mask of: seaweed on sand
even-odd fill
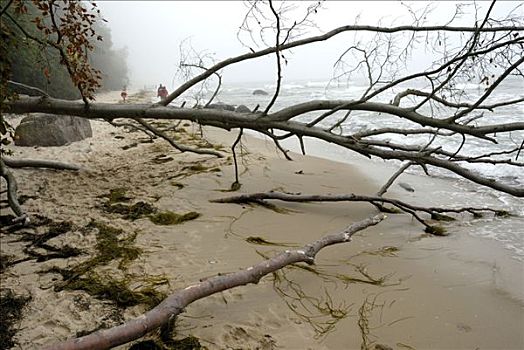
[[[150,216],[150,220],[154,223],[158,225],[174,225],[182,223],[186,221],[193,220],[199,217],[201,214],[197,212],[192,211],[184,214],[179,214],[169,211],[164,211],[166,212],[161,212]]]
[[[111,213],[115,213],[123,215],[124,219],[132,220],[136,220],[142,217],[156,212],[156,208],[150,204],[142,201],[136,203],[131,205],[127,205],[119,203],[115,204],[106,203],[103,207],[104,211]]]
[[[149,285],[136,290],[130,289],[131,278],[125,278],[119,279],[111,277],[107,274],[103,275],[95,272],[89,271],[84,276],[71,279],[63,286],[63,289],[72,290],[82,290],[95,297],[101,299],[111,300],[119,307],[127,307],[142,304],[146,305],[150,308],[154,307],[166,297],[165,293],[160,292],[155,289],[155,285],[167,283],[167,279],[146,281]],[[64,276],[68,276],[67,270],[63,269],[54,268],[53,272],[57,272]]]
[[[17,331],[16,326],[22,317],[23,310],[31,298],[29,297],[18,296],[10,289],[5,289],[0,291],[0,317],[2,321],[0,324],[0,348],[5,349],[11,348],[15,346],[15,342],[13,339]]]
[[[93,221],[86,227],[97,229],[97,243],[95,247],[97,253],[90,259],[67,269],[54,267],[44,272],[59,273],[64,280],[55,286],[55,290],[59,291],[64,289],[71,290],[83,290],[95,297],[113,301],[117,306],[122,307],[144,304],[151,308],[155,306],[166,297],[165,293],[157,291],[154,287],[169,282],[164,276],[148,276],[140,278],[128,275],[122,278],[116,278],[113,274],[96,272],[95,269],[100,266],[105,265],[115,260],[119,260],[118,268],[124,272],[128,263],[138,258],[142,251],[140,248],[133,246],[137,233],[122,237],[125,232],[121,229]],[[144,286],[140,288],[131,288],[131,284],[140,280]]]
[[[46,233],[37,235],[38,234],[25,233],[21,239],[23,241],[27,241],[32,242],[24,248],[24,252],[30,257],[12,263],[11,265],[16,263],[34,258],[38,262],[42,262],[53,259],[60,258],[67,258],[77,256],[83,253],[80,249],[68,245],[64,245],[61,247],[56,247],[47,243],[51,239],[67,233],[73,229],[73,224],[68,221],[54,222],[50,221],[48,229]],[[39,248],[49,252],[44,254],[37,251],[33,248]]]

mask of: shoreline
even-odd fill
[[[164,274],[170,285],[158,287],[169,292],[214,274],[238,270],[261,260],[258,252],[266,254],[286,249],[285,244],[302,245],[375,213],[375,208],[365,203],[273,203],[287,210],[285,214],[258,207],[209,203],[209,199],[235,194],[276,189],[306,193],[374,193],[383,185],[377,179],[390,177],[385,168],[336,162],[316,157],[294,154],[292,163],[278,155],[271,143],[252,137],[243,138],[248,151],[242,170],[240,191],[234,193],[220,192],[230,186],[234,178],[230,160],[175,152],[166,142],[140,143],[126,151],[121,148],[145,137],[138,133],[128,133],[98,121],[92,121],[93,137],[64,147],[30,148],[15,147],[17,154],[33,158],[48,157],[82,164],[87,168],[78,173],[16,169],[20,194],[38,194],[39,198],[29,199],[25,205],[32,214],[39,212],[58,220],[73,220],[79,227],[94,218],[138,233],[136,243],[144,252],[128,269],[138,274]],[[524,303],[524,282],[522,263],[508,257],[507,251],[487,239],[456,234],[445,237],[428,237],[417,222],[403,214],[389,216],[386,221],[357,235],[350,244],[329,247],[320,252],[315,265],[316,273],[291,268],[285,270],[287,276],[298,284],[304,294],[329,305],[341,315],[334,329],[317,339],[313,325],[333,319],[303,297],[311,318],[300,317],[308,312],[299,301],[277,294],[275,286],[290,295],[294,289],[283,276],[279,282],[268,275],[259,284],[236,288],[193,303],[177,321],[179,335],[195,335],[207,348],[359,349],[364,342],[371,348],[378,343],[397,349],[422,348],[458,349],[484,348],[523,349]],[[21,348],[30,348],[68,337],[78,331],[93,329],[113,310],[107,303],[91,297],[82,291],[52,291],[53,276],[36,274],[40,268],[71,263],[51,260],[41,264],[31,261],[15,265],[2,275],[3,283],[13,286],[18,292],[33,295],[33,300],[25,312],[17,338]],[[100,196],[117,187],[129,187],[128,193],[133,199],[150,201],[159,208],[179,212],[198,211],[201,217],[177,226],[156,226],[145,218],[130,222],[115,214],[100,213]],[[416,182],[415,175],[406,174],[409,183],[418,188],[414,196],[397,187],[390,189],[391,196],[409,201],[416,200],[444,186],[444,182]],[[237,133],[204,128],[204,136],[227,149]],[[76,232],[60,241],[93,246],[93,237]],[[165,181],[194,164],[206,165],[209,171]],[[2,233],[2,252],[19,249],[21,245]],[[250,236],[285,245],[261,246],[245,241]],[[142,311],[138,306],[124,311],[123,318],[137,317]],[[161,164],[151,162],[159,153],[174,159]],[[119,100],[119,91],[99,97],[110,102]],[[198,128],[188,123],[187,134],[198,133]],[[89,310],[82,310],[80,299],[90,304]],[[349,280],[345,277],[368,280],[364,283]],[[184,188],[173,186],[174,180]]]

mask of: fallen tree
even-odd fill
[[[142,316],[112,329],[102,330],[83,337],[52,345],[44,349],[64,350],[69,349],[79,350],[84,349],[105,349],[127,343],[140,337],[168,322],[170,318],[177,317],[190,303],[219,292],[239,286],[252,283],[256,284],[264,276],[291,264],[302,262],[313,265],[316,254],[325,247],[337,244],[350,242],[352,235],[370,226],[377,224],[386,217],[381,214],[368,219],[352,224],[340,232],[325,236],[297,250],[287,250],[269,259],[237,272],[211,277],[193,285],[187,287],[172,294],[157,306]]]
[[[291,201],[366,201],[385,211],[385,202],[412,215],[428,229],[429,225],[418,213],[423,212],[435,218],[443,213],[464,212],[477,213],[484,210],[501,213],[503,209],[479,208],[452,209],[416,206],[402,201],[382,196],[400,173],[410,166],[419,166],[429,175],[430,167],[439,168],[479,185],[517,197],[524,197],[524,187],[519,183],[508,183],[472,169],[471,165],[506,166],[521,172],[524,165],[521,156],[524,141],[520,140],[524,127],[524,122],[490,118],[489,114],[505,107],[520,105],[524,102],[524,96],[506,95],[500,96],[496,94],[511,78],[522,82],[524,31],[523,18],[510,14],[503,18],[492,18],[493,2],[480,20],[469,26],[453,26],[454,17],[444,25],[424,25],[422,16],[416,17],[410,25],[384,27],[361,25],[346,25],[322,34],[295,40],[295,34],[302,32],[318,6],[308,7],[303,21],[284,23],[285,6],[276,9],[274,2],[252,2],[242,28],[252,33],[251,21],[267,20],[271,35],[271,45],[257,51],[250,47],[250,52],[212,64],[202,61],[201,57],[187,57],[180,69],[197,68],[199,72],[182,84],[162,102],[142,104],[109,104],[92,102],[95,83],[78,73],[87,67],[74,63],[62,46],[60,26],[50,25],[58,36],[57,40],[48,39],[43,43],[59,50],[83,97],[82,101],[66,101],[47,96],[25,96],[3,101],[2,111],[17,114],[40,112],[103,120],[117,124],[117,119],[126,119],[170,143],[178,152],[191,152],[222,156],[220,152],[196,149],[177,143],[163,131],[152,126],[152,120],[185,120],[227,130],[240,130],[239,137],[232,146],[236,165],[236,147],[244,130],[251,130],[269,137],[284,154],[289,157],[280,142],[296,136],[306,155],[304,138],[313,138],[333,144],[366,157],[407,162],[376,195],[348,194],[335,196],[295,195],[276,193],[249,194],[221,200],[225,202],[262,204],[271,199]],[[299,250],[287,252],[238,273],[214,277],[177,292],[142,317],[115,328],[98,332],[51,347],[63,349],[106,348],[131,341],[164,324],[192,302],[217,292],[248,283],[255,283],[264,275],[296,262],[312,263],[315,254],[325,246],[349,241],[352,234],[383,219],[381,215],[352,226],[340,233],[326,237]],[[277,109],[275,103],[281,95],[284,53],[294,48],[330,40],[344,33],[370,33],[374,36],[368,41],[356,40],[351,46],[344,48],[335,65],[338,79],[349,79],[360,74],[366,79],[367,87],[359,98],[308,100]],[[197,105],[187,108],[183,95],[215,75],[219,77],[218,86],[207,106],[221,87],[221,76],[228,66],[267,55],[276,55],[276,86],[269,104],[248,113],[207,108]],[[15,159],[1,163],[2,175],[8,183],[9,205],[21,221],[26,221],[27,215],[16,199],[16,181],[8,168],[20,165]],[[417,72],[406,71],[405,67],[420,40],[425,40],[425,46],[436,55],[429,67]],[[468,96],[459,85],[471,81],[484,84],[484,90],[477,96]],[[400,121],[396,127],[376,125],[374,119],[380,115]],[[364,114],[367,122],[366,129],[353,129],[353,116]],[[473,140],[498,146],[496,150],[468,148]],[[462,35],[455,46],[440,43],[455,32]],[[408,141],[408,136],[425,135],[427,140],[413,144]],[[390,135],[403,135],[405,142],[387,140]],[[517,142],[503,142],[509,135],[516,135]],[[236,166],[235,184],[240,182]],[[21,33],[27,38],[32,39],[28,33]]]

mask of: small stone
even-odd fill
[[[265,91],[260,89],[257,89],[253,91],[253,95],[267,95],[269,94]]]
[[[402,182],[398,184],[400,185],[399,186],[406,190],[406,191],[411,192],[415,192],[414,188],[410,185],[406,183]]]

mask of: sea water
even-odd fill
[[[454,227],[455,232],[493,239],[508,249],[514,258],[524,261],[524,200],[466,180],[447,170],[429,166],[431,175],[447,182],[451,189],[439,195],[446,200],[437,203],[442,206],[453,207],[484,207],[488,206],[509,211],[513,216],[509,218],[499,218],[491,216],[472,221],[470,225]],[[270,113],[295,104],[318,99],[358,99],[367,88],[366,84],[346,83],[339,84],[331,81],[284,81],[281,86],[279,95]],[[225,83],[213,102],[221,102],[234,105],[245,105],[252,110],[257,106],[259,111],[263,111],[271,99],[276,87],[275,82]],[[393,128],[414,127],[414,124],[395,116],[372,112],[360,111],[354,112],[341,126],[344,133],[352,133],[377,128],[389,127]],[[524,130],[496,134],[497,143],[468,136],[466,144],[460,149],[461,154],[468,156],[500,151],[520,146],[524,139]],[[503,183],[518,187],[524,187],[524,167],[470,163],[462,163],[461,165]],[[472,115],[483,113],[483,117],[473,122],[473,125],[487,125],[497,123],[524,122],[524,102],[516,104],[497,108],[494,112],[488,111],[473,111]],[[338,147],[328,147],[317,141],[313,150],[308,146],[310,154],[348,163],[363,162],[385,163],[378,158],[369,160],[351,151]],[[484,103],[489,104],[499,101],[518,98],[524,94],[524,87],[522,79],[507,80]],[[389,142],[423,146],[429,142],[433,135],[413,135],[385,134],[374,138]],[[485,92],[485,86],[469,83],[455,87],[463,94],[466,101],[474,101]],[[439,138],[433,141],[432,146],[441,146],[448,151],[453,152],[461,148],[462,138],[459,134],[451,137]],[[400,86],[396,91],[382,94],[372,101],[389,103],[398,92],[408,88]],[[319,116],[323,112],[314,112],[300,116],[297,120],[309,122]],[[322,122],[319,126],[328,126],[346,113],[339,112]],[[418,110],[424,114],[444,115],[450,110],[432,110],[428,108]],[[204,103],[212,96],[214,87],[210,87],[201,97],[200,103]],[[423,176],[425,174],[417,167],[411,167],[406,173]],[[295,151],[300,151],[296,142],[284,142],[283,145]],[[269,95],[252,95],[257,88],[267,91]],[[524,150],[516,161],[514,152],[511,156],[514,161],[524,163]],[[398,161],[386,162],[398,168],[402,164]],[[428,207],[436,203],[418,203]],[[501,155],[505,160],[510,156]],[[191,92],[183,98],[190,97]]]

